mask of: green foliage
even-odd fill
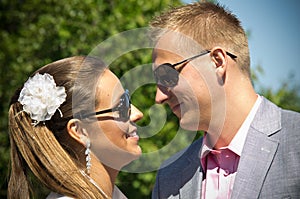
[[[136,28],[148,26],[148,23],[151,18],[170,6],[175,6],[180,4],[179,0],[164,0],[142,1],[130,0],[126,1],[116,0],[88,0],[84,1],[74,0],[58,1],[60,0],[34,0],[30,1],[2,0],[0,3],[0,61],[1,65],[0,72],[1,76],[0,81],[0,139],[1,143],[0,150],[0,183],[1,187],[0,192],[0,198],[6,198],[9,157],[9,142],[7,134],[7,114],[10,98],[15,90],[24,82],[33,71],[42,66],[53,61],[63,58],[76,55],[86,55],[101,42],[111,36],[120,32]],[[149,196],[154,179],[154,174],[148,174],[144,176],[142,174],[124,175],[121,172],[119,183],[124,191],[135,198],[141,198],[144,196]],[[119,66],[112,69],[119,77],[123,72],[133,67],[142,63],[150,63],[151,59],[150,51],[146,53],[129,54],[117,60],[116,64],[121,63]],[[141,109],[148,106],[153,103],[152,98],[143,98],[144,105]],[[154,86],[144,89],[149,93],[153,91]],[[155,148],[155,144],[148,144],[146,148]],[[123,188],[123,182],[127,185],[126,190]],[[36,195],[41,196],[38,192]]]
[[[300,112],[300,86],[299,81],[296,81],[295,77],[291,74],[288,79],[280,83],[280,87],[275,90],[271,88],[267,88],[260,85],[258,77],[259,75],[262,76],[264,75],[264,71],[262,67],[259,64],[252,72],[252,78],[254,82],[254,83],[257,87],[258,92],[262,94],[262,95],[282,108],[292,110],[298,112]]]
[[[292,86],[286,83],[283,83],[280,88],[276,91],[275,92],[270,89],[262,89],[262,93],[264,93],[264,96],[276,104],[285,109],[293,110],[297,112],[300,112],[300,100],[299,85],[296,85]]]
[[[117,0],[88,0],[84,1],[74,0],[61,1],[57,0],[34,0],[30,1],[2,0],[0,4],[0,61],[1,65],[0,70],[0,158],[0,198],[6,198],[9,157],[9,145],[7,125],[7,114],[10,98],[15,90],[23,83],[34,70],[50,62],[63,58],[76,55],[86,55],[101,42],[111,36],[126,30],[147,26],[151,18],[170,6],[176,6],[180,4],[179,0],[162,0],[145,1],[129,0],[125,1]],[[144,119],[138,122],[140,134],[144,136],[140,142],[144,153],[150,153],[162,149],[171,143],[176,146],[164,151],[158,156],[152,157],[146,162],[141,161],[133,162],[132,168],[146,167],[152,164],[158,164],[170,154],[174,153],[191,143],[191,140],[198,138],[202,133],[186,132],[179,128],[177,120],[168,108],[164,111],[158,106],[154,106],[155,88],[154,84],[147,84],[133,91],[132,96],[133,103],[144,112]],[[151,170],[147,172],[135,173],[121,172],[118,178],[117,183],[121,190],[130,198],[149,198],[155,179],[156,170]],[[113,62],[110,68],[120,77],[127,71],[142,64],[149,64],[151,60],[151,49],[143,49],[125,54]],[[291,88],[284,86],[277,93],[270,90],[264,90],[268,97],[279,105],[299,111],[299,93],[296,88]],[[145,127],[149,125],[153,128],[163,125],[158,134],[152,135]],[[43,198],[46,192],[43,188],[35,189],[37,198]],[[146,76],[150,73],[137,68],[140,79],[153,77]],[[134,76],[124,80],[124,85],[135,84]],[[167,124],[161,124],[162,117],[166,117]],[[34,181],[33,186],[38,187],[38,182]]]

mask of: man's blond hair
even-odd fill
[[[214,47],[219,46],[224,47],[229,52],[236,55],[238,59],[236,59],[241,71],[250,78],[250,63],[248,43],[246,34],[237,17],[220,5],[207,2],[202,3],[198,2],[197,3],[185,5],[180,7],[174,8],[154,18],[150,24],[152,28],[156,29],[152,35],[156,41],[162,36],[163,32],[159,33],[156,28],[165,29],[179,32],[190,37],[198,43],[204,48],[208,50]]]

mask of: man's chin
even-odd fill
[[[181,117],[180,120],[180,127],[186,130],[191,131],[198,131],[198,127],[199,121],[195,119],[195,120],[190,117]]]

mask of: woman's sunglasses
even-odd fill
[[[112,108],[99,111],[93,113],[89,113],[80,115],[81,118],[88,118],[92,116],[95,116],[100,115],[105,113],[114,112],[118,111],[119,113],[119,119],[123,121],[128,121],[130,117],[131,113],[131,103],[130,98],[129,91],[126,89],[124,93],[121,95],[119,104],[116,106]]]
[[[178,71],[174,68],[177,66],[188,62],[193,60],[194,59],[209,53],[211,52],[209,50],[205,50],[207,51],[204,51],[199,54],[174,64],[166,63],[159,65],[154,71],[154,77],[156,81],[157,84],[165,87],[170,88],[175,86],[178,84],[179,76],[179,72],[181,71]],[[225,53],[233,59],[237,58],[237,56],[231,53],[227,52]],[[183,68],[182,66],[181,70]]]

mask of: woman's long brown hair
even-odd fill
[[[20,93],[21,89],[17,90],[15,94],[12,98],[9,110],[9,134],[11,146],[11,171],[8,189],[8,198],[15,199],[29,199],[31,195],[31,190],[27,172],[28,169],[47,187],[52,191],[75,198],[105,198],[103,194],[81,173],[80,169],[84,169],[84,165],[81,165],[76,154],[80,153],[84,153],[84,147],[79,145],[76,149],[72,148],[74,140],[69,136],[66,130],[66,125],[70,118],[73,118],[73,114],[89,107],[91,103],[97,104],[94,99],[95,97],[96,83],[100,75],[105,68],[104,63],[96,58],[77,56],[60,60],[47,65],[35,72],[40,74],[47,73],[53,76],[57,86],[64,86],[66,90],[67,96],[66,100],[59,108],[63,115],[62,118],[57,110],[55,114],[49,121],[33,126],[32,121],[29,115],[23,111],[22,105],[17,101]]]

